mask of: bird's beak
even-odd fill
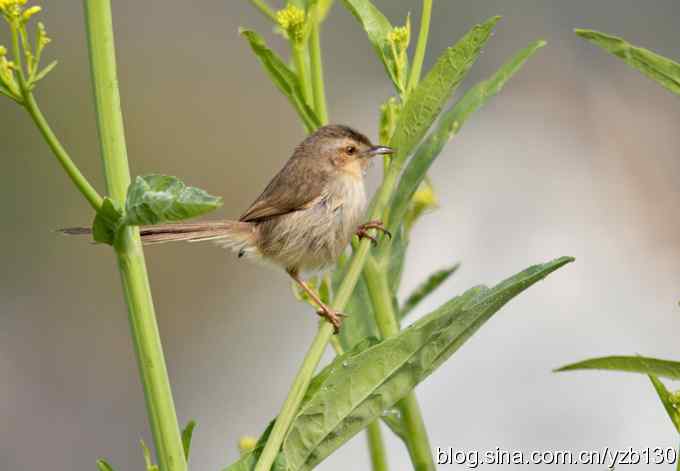
[[[364,152],[365,157],[373,157],[381,155],[390,155],[395,153],[394,149],[386,146],[373,146]]]

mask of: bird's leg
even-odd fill
[[[359,239],[366,238],[370,239],[374,245],[377,245],[377,239],[368,233],[368,230],[375,229],[382,232],[390,238],[392,238],[391,234],[385,227],[382,221],[378,220],[372,220],[358,226],[356,233]]]
[[[346,315],[333,309],[322,302],[316,293],[301,279],[297,270],[289,270],[286,271],[291,277],[312,299],[319,307],[317,314],[324,318],[333,325],[335,334],[338,334],[342,322],[342,318],[347,317]]]

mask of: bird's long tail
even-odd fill
[[[159,244],[168,242],[181,241],[197,242],[213,240],[227,247],[237,250],[248,249],[254,245],[256,228],[253,223],[237,221],[222,221],[218,222],[186,223],[165,224],[139,227],[142,241],[145,245]],[[74,227],[59,230],[62,234],[73,235],[88,235],[92,233],[91,228],[83,227]]]

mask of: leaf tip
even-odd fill
[[[584,39],[589,40],[593,38],[597,33],[596,31],[591,29],[576,28],[573,30],[576,35]]]

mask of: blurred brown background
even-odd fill
[[[587,449],[678,445],[674,432],[646,377],[603,373],[553,374],[551,368],[593,355],[637,353],[679,359],[680,239],[677,208],[680,201],[680,99],[572,34],[573,27],[591,27],[622,36],[671,57],[680,58],[680,3],[670,0],[535,1],[436,1],[427,63],[474,24],[498,13],[505,18],[465,84],[469,85],[492,73],[512,52],[541,37],[549,43],[489,106],[473,117],[437,163],[432,175],[441,199],[441,209],[425,218],[416,230],[404,285],[405,293],[434,269],[461,260],[462,270],[417,311],[421,314],[476,283],[493,283],[529,265],[561,255],[574,255],[578,260],[514,301],[418,390],[433,445],[469,449]],[[90,222],[91,211],[63,174],[25,113],[8,100],[0,101],[0,151],[4,167],[0,180],[0,206],[2,210],[0,293],[0,470],[94,470],[96,457],[105,456],[121,471],[144,467],[138,439],[150,439],[116,268],[110,250],[53,234],[53,228]],[[114,6],[120,76],[132,173],[166,172],[224,197],[225,207],[213,217],[233,217],[254,199],[304,134],[286,100],[278,94],[237,32],[239,26],[255,27],[281,48],[283,41],[269,34],[271,26],[245,1],[117,1]],[[279,272],[243,262],[211,245],[168,245],[146,251],[180,421],[198,420],[192,453],[192,469],[217,470],[237,458],[236,441],[241,434],[257,435],[277,412],[316,325],[315,316],[291,297],[288,280]],[[47,2],[43,18],[54,41],[47,54],[61,64],[38,89],[38,98],[53,126],[86,175],[103,190],[80,1]],[[377,107],[392,92],[363,32],[343,7],[337,4],[323,34],[331,119],[350,124],[376,137]],[[319,466],[325,470],[369,469],[363,435]],[[420,1],[375,1],[397,25],[411,9],[418,25]],[[390,436],[391,461],[395,470],[408,469],[405,450]]]

